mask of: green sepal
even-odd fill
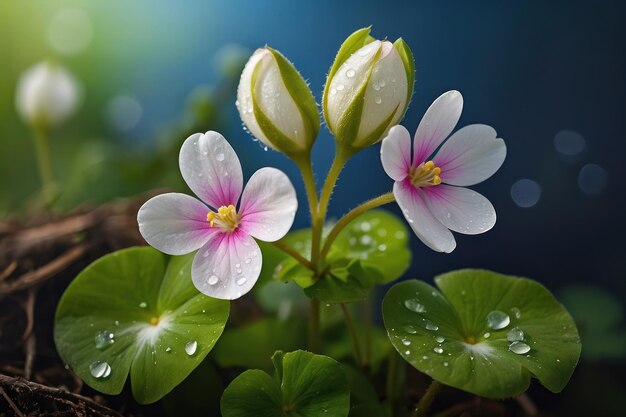
[[[414,90],[415,74],[415,63],[413,55],[408,45],[402,38],[398,38],[393,44],[394,47],[398,52],[403,62],[406,74],[407,80],[407,95],[405,108],[403,112],[404,113],[409,104]]]
[[[301,113],[307,131],[308,143],[309,147],[313,144],[318,134],[320,126],[320,120],[318,107],[313,95],[302,75],[297,71],[294,65],[290,62],[278,51],[268,46],[267,48],[273,56],[278,66],[283,81],[287,90]]]

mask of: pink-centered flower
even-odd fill
[[[181,148],[179,162],[181,173],[188,186],[200,199],[178,193],[169,193],[156,196],[145,203],[138,212],[139,229],[145,240],[156,249],[171,255],[183,255],[198,250],[192,264],[192,280],[198,290],[212,297],[222,299],[236,299],[249,291],[258,279],[262,265],[261,251],[254,238],[264,241],[276,241],[286,235],[292,225],[297,208],[296,194],[293,185],[283,172],[274,168],[262,168],[255,172],[243,190],[243,175],[239,159],[233,149],[223,136],[216,132],[210,131],[205,134],[196,133],[185,140]]]
[[[496,131],[490,126],[479,124],[470,125],[460,129],[446,140],[455,127],[461,115],[463,100],[459,91],[449,91],[437,98],[429,108],[417,128],[412,149],[410,135],[406,128],[399,125],[391,128],[381,147],[381,160],[386,173],[395,181],[393,191],[396,200],[409,224],[420,240],[435,251],[449,253],[455,249],[456,241],[451,231],[472,235],[486,232],[495,225],[496,215],[493,205],[482,195],[465,187],[482,182],[495,173],[503,163],[506,155],[505,141],[496,137]]]

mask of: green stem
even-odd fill
[[[412,414],[411,417],[426,417],[428,409],[434,400],[436,396],[443,386],[442,384],[435,380],[433,380],[425,393],[420,400]]]
[[[326,239],[325,243],[320,255],[320,259],[324,260],[333,242],[341,231],[353,220],[368,210],[387,204],[395,200],[394,193],[390,192],[374,198],[365,202],[351,210],[338,221],[333,228]]]
[[[388,363],[387,373],[386,388],[386,399],[391,411],[391,416],[395,415],[395,399],[396,389],[395,389],[397,374],[397,354],[393,347],[390,351]]]
[[[309,351],[315,353],[319,353],[320,343],[320,301],[314,298],[310,298],[310,309],[308,341]]]
[[[341,308],[345,318],[346,324],[351,335],[354,349],[355,356],[359,367],[363,368],[364,366],[363,358],[361,352],[357,335],[354,325],[347,307],[345,303],[340,303]]]
[[[54,183],[51,159],[50,144],[50,137],[46,128],[34,126],[34,136],[36,153],[38,166],[43,190],[43,194],[46,205],[51,204],[54,197]]]
[[[274,241],[276,242],[271,242],[273,246],[286,253],[297,261],[304,266],[312,270],[315,269],[312,263],[294,249],[284,243],[280,241]]]
[[[372,305],[371,300],[369,297],[363,304],[365,309],[364,313],[365,321],[364,319],[365,329],[365,365],[367,366],[371,365],[372,345],[372,319],[373,321],[372,312]]]
[[[312,242],[311,262],[319,268],[320,266],[320,257],[321,239],[329,201],[340,173],[344,166],[347,159],[343,152],[337,151],[323,186],[321,193],[316,216],[313,221]]]
[[[309,207],[311,218],[314,219],[317,213],[318,199],[317,188],[313,171],[312,166],[310,152],[308,154],[300,158],[294,159],[295,162],[301,173],[305,188],[309,204]]]

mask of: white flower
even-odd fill
[[[26,70],[21,76],[18,82],[16,92],[16,106],[19,114],[29,124],[45,128],[53,127],[62,123],[75,112],[79,104],[82,94],[79,84],[71,73],[56,63],[41,62]]]
[[[373,40],[369,35],[369,29],[363,29],[356,32],[344,42],[329,74],[323,100],[325,117],[329,128],[342,147],[357,150],[367,147],[381,140],[390,127],[398,123],[404,114],[413,90],[414,68],[412,55],[407,45],[400,38],[395,42]]]
[[[308,153],[319,131],[319,114],[314,98],[303,78],[286,58],[276,50],[266,47],[255,50],[242,72],[237,94],[237,106],[242,120],[251,133],[265,145],[291,156]]]

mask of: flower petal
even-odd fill
[[[195,251],[206,243],[213,231],[206,219],[209,208],[196,198],[181,193],[167,193],[151,198],[139,209],[137,217],[140,233],[149,244],[160,251],[172,255],[182,255]]]
[[[409,224],[419,239],[430,248],[436,251],[450,253],[455,249],[456,243],[452,233],[440,222],[436,219],[427,206],[419,191],[409,183],[409,180],[394,183],[393,192],[397,202]]]
[[[192,264],[192,280],[197,289],[204,294],[214,298],[230,300],[238,298],[250,291],[258,279],[262,265],[262,256],[258,245],[253,238],[240,229],[230,233],[215,233],[211,235],[211,239],[197,252]]]
[[[243,178],[242,169],[238,158],[234,150],[222,135],[214,131],[210,131],[205,134],[195,134],[186,139],[181,148],[179,159],[179,163],[182,176],[192,191],[203,201],[216,209],[222,206],[236,205],[243,187]]]
[[[440,178],[444,183],[460,186],[467,186],[476,184],[485,180],[495,173],[503,163],[506,156],[506,146],[503,140],[496,137],[496,132],[491,126],[476,124],[464,127],[453,134],[437,153],[434,159],[435,165],[441,168]]]
[[[288,177],[278,169],[266,167],[258,170],[252,175],[243,192],[241,199],[240,212],[242,216],[240,226],[242,230],[260,240],[271,242],[278,240],[287,234],[293,223],[298,204],[294,187]]]
[[[494,208],[490,201],[481,194],[469,189],[460,187],[455,187],[442,184],[435,187],[424,188],[423,191],[428,207],[435,217],[445,226],[453,231],[465,234],[471,235],[483,233],[489,230],[495,225],[496,219],[496,213]]]
[[[403,181],[408,175],[411,164],[411,143],[410,134],[404,126],[396,125],[391,128],[388,134],[383,140],[381,146],[381,159],[384,170],[390,177],[396,181]]]
[[[454,89],[443,94],[435,100],[427,110],[420,123],[415,134],[414,141],[414,153],[413,164],[416,165],[426,161],[446,138],[450,135],[457,123],[461,115],[463,104],[462,94]]]

